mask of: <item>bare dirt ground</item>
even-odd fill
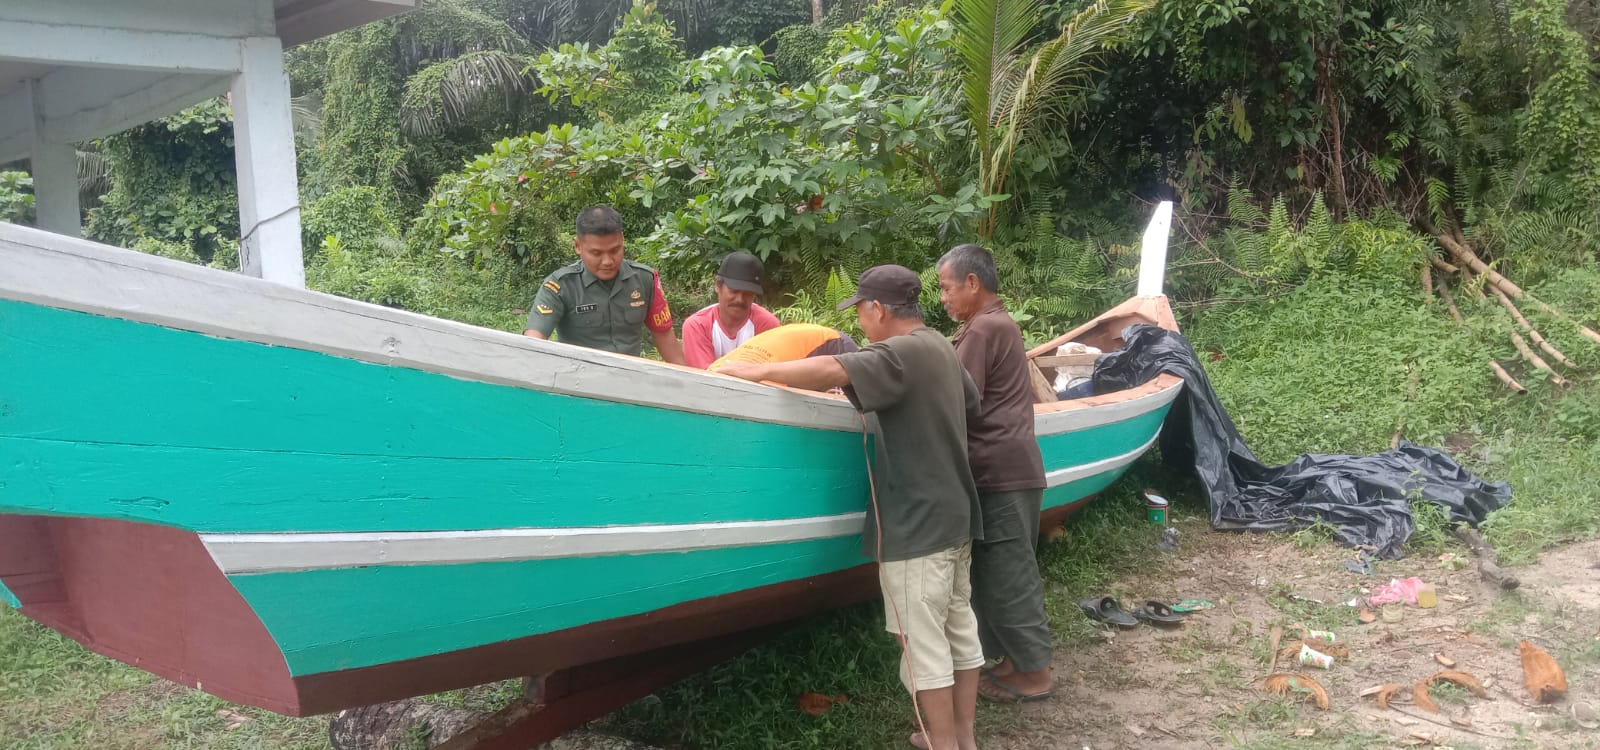
[[[1165,569],[1118,582],[1111,591],[1129,608],[1146,599],[1205,598],[1218,604],[1171,631],[1143,625],[1133,630],[1104,632],[1100,642],[1058,649],[1056,694],[1047,702],[1017,708],[1010,722],[988,733],[985,748],[1343,748],[1424,747],[1481,748],[1584,748],[1600,746],[1600,731],[1585,729],[1571,718],[1571,704],[1600,701],[1600,540],[1549,551],[1534,565],[1514,570],[1525,584],[1516,592],[1501,592],[1482,583],[1473,565],[1452,571],[1435,556],[1413,555],[1404,560],[1378,563],[1372,576],[1357,575],[1344,568],[1354,552],[1292,536],[1201,534],[1189,539]],[[1294,658],[1279,658],[1276,670],[1306,674],[1327,688],[1332,705],[1321,711],[1301,696],[1279,697],[1260,689],[1271,659],[1270,634],[1274,625],[1283,627],[1283,646],[1297,639],[1305,627],[1333,630],[1350,653],[1328,670],[1300,666]],[[1437,586],[1438,607],[1402,606],[1400,622],[1359,623],[1357,610],[1344,604],[1365,589],[1413,575]],[[1517,644],[1525,639],[1549,652],[1563,665],[1571,689],[1567,698],[1548,705],[1535,704],[1525,688]],[[1477,677],[1489,691],[1486,699],[1449,686],[1431,691],[1440,713],[1429,712],[1411,702],[1409,685],[1444,669],[1447,662]],[[1360,692],[1386,682],[1407,686],[1385,711]]]

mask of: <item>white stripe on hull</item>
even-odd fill
[[[663,524],[570,528],[527,528],[466,531],[404,532],[200,534],[200,538],[221,570],[230,575],[389,565],[458,564],[691,551],[777,544],[860,535],[865,513],[857,512],[838,515],[775,520],[684,524]],[[1047,473],[1047,484],[1052,487],[1127,466],[1154,443],[1154,438],[1126,454]]]
[[[1153,435],[1149,440],[1139,447],[1129,452],[1090,463],[1047,472],[1046,477],[1047,487],[1051,488],[1109,471],[1123,468],[1130,464],[1151,447],[1157,439]]]

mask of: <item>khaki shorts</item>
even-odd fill
[[[885,562],[880,565],[880,585],[884,595],[887,631],[903,636],[904,643],[900,672],[901,682],[912,692],[951,687],[956,671],[980,668],[985,661],[979,639],[977,621],[971,606],[970,566],[972,546],[967,544],[909,560]]]

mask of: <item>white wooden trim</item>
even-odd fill
[[[464,531],[199,534],[218,568],[227,575],[239,575],[387,565],[461,564],[679,552],[778,544],[852,536],[862,532],[865,513],[857,512],[835,515],[773,520],[562,528],[523,528]],[[1142,455],[1155,441],[1154,436],[1139,448],[1121,455],[1047,473],[1047,484],[1051,487],[1125,467]]]
[[[1152,436],[1149,440],[1136,449],[1120,455],[1085,464],[1047,472],[1046,477],[1047,487],[1052,488],[1074,481],[1124,467],[1132,463],[1155,443],[1157,436]]]
[[[470,380],[575,396],[747,420],[827,430],[860,432],[857,412],[843,399],[799,390],[776,388],[692,369],[541,340],[387,308],[14,225],[0,224],[0,297],[197,332],[224,338],[304,349],[362,361],[428,371]],[[1151,394],[1103,406],[1039,413],[1035,433],[1044,437],[1130,419],[1171,402],[1180,384]]]
[[[241,70],[239,39],[196,34],[4,20],[0,20],[0,49],[6,58],[34,62],[90,67],[102,67],[179,72],[236,72]]]
[[[1137,295],[1143,297],[1163,296],[1162,290],[1166,263],[1168,242],[1173,206],[1171,201],[1162,201],[1158,205],[1143,237],[1137,291]]]
[[[741,419],[837,431],[860,432],[860,419],[847,401],[821,394],[772,387],[720,375],[428,317],[14,225],[0,224],[0,297],[136,321],[226,338],[303,349],[374,363],[418,369],[471,380],[583,397]]]
[[[1040,437],[1078,431],[1103,425],[1124,421],[1150,412],[1171,403],[1177,396],[1183,386],[1181,381],[1176,384],[1137,398],[1093,407],[1036,413],[1035,427],[1036,435]]]
[[[603,527],[494,529],[478,531],[266,534],[203,534],[199,536],[221,571],[229,575],[283,572],[382,565],[455,564],[681,552],[787,543],[858,535],[862,531],[865,513],[857,512],[838,515],[776,520],[683,524],[659,524]]]
[[[267,280],[296,287],[305,286],[294,136],[291,115],[289,83],[284,70],[281,42],[275,37],[258,37],[242,40],[243,70],[233,82],[232,98],[241,236],[239,248],[241,272]]]

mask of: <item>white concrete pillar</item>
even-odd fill
[[[34,182],[35,206],[38,227],[47,231],[75,237],[81,236],[81,221],[76,150],[70,143],[54,143],[44,125],[44,100],[38,80],[34,79],[27,82],[30,93],[28,104],[31,110],[32,126],[32,141],[30,153],[30,169]]]
[[[275,37],[254,37],[241,40],[242,68],[231,89],[240,213],[240,267],[245,274],[303,288],[305,281],[302,254],[295,153],[288,80],[284,71],[281,41]]]

